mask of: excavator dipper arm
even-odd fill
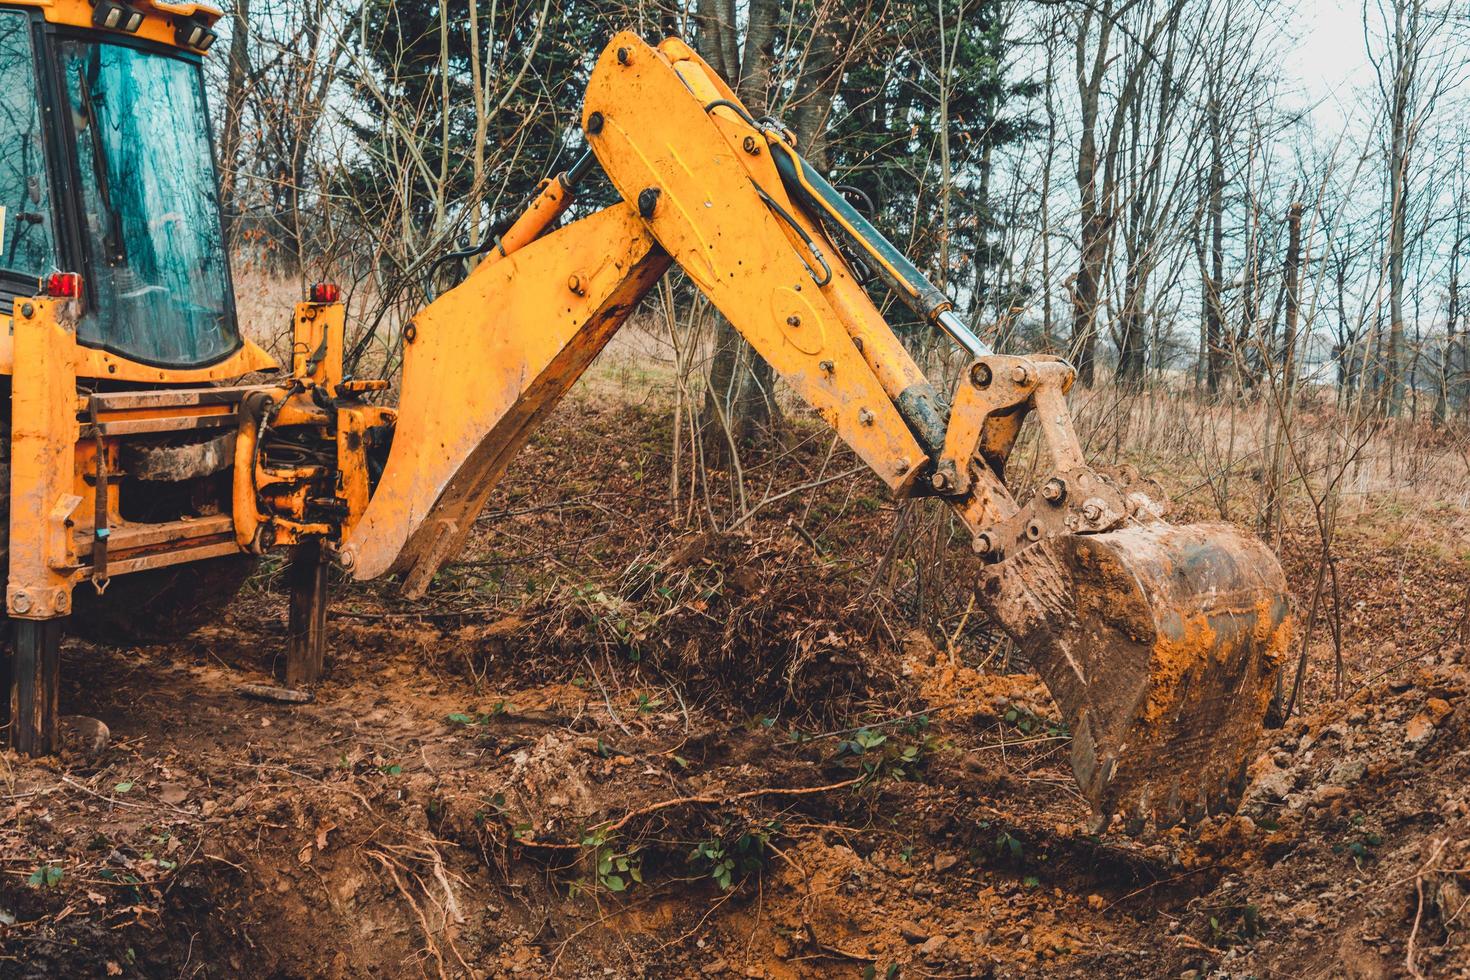
[[[544,183],[540,195],[466,281],[426,307],[406,330],[401,401],[391,455],[361,518],[344,526],[339,556],[358,579],[402,570],[409,593],[421,592],[442,562],[457,550],[516,451],[668,268],[676,263],[755,349],[897,495],[944,498],[969,529],[987,570],[976,593],[990,614],[1016,640],[1050,688],[1073,735],[1072,766],[1084,796],[1098,813],[1161,826],[1233,803],[1289,638],[1284,581],[1274,557],[1259,543],[1224,525],[1176,527],[1163,523],[1157,489],[1124,473],[1106,474],[1087,465],[1065,401],[1075,372],[1057,357],[996,355],[955,314],[949,301],[802,159],[779,122],[753,119],[724,82],[683,42],[671,38],[652,48],[630,33],[611,40],[590,76],[582,120],[592,152],[622,201],[553,231],[587,165]],[[845,256],[856,256],[919,315],[951,337],[972,358],[946,407],[875,307]],[[1026,417],[1037,417],[1051,466],[1039,490],[1021,504],[1004,483],[1006,460]]]

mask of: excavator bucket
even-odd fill
[[[1291,636],[1285,580],[1276,558],[1260,541],[1226,524],[1175,526],[1158,522],[1092,535],[1067,535],[1040,544],[990,568],[978,593],[994,618],[1004,625],[1048,685],[1072,734],[1071,764],[1081,790],[1105,826],[1114,814],[1121,815],[1130,831],[1164,827],[1231,808],[1238,802]]]

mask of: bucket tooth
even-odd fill
[[[1162,828],[1236,806],[1292,634],[1285,581],[1277,559],[1260,541],[1226,524],[1174,526],[1158,522],[1100,534],[1067,536],[1040,544],[990,568],[978,592],[984,606],[1011,634],[1050,689],[1072,733],[1071,764],[1084,796],[1104,822],[1117,813],[1129,829]]]

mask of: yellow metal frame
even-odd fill
[[[187,371],[155,369],[77,344],[76,331],[81,309],[77,301],[35,297],[16,300],[11,315],[12,328],[0,343],[0,369],[11,375],[11,451],[7,612],[12,618],[47,619],[69,614],[74,585],[90,575],[104,588],[108,576],[240,552],[231,514],[156,523],[130,523],[119,515],[119,485],[110,482],[99,514],[98,491],[102,470],[117,473],[117,436],[91,437],[85,432],[122,430],[137,435],[191,428],[196,424],[228,427],[236,412],[232,405],[190,396],[191,385],[233,378],[245,372],[275,367],[275,361],[251,343],[212,368]],[[169,385],[130,397],[129,405],[85,418],[94,399],[78,392],[78,381],[98,377]],[[330,354],[316,367],[316,380],[340,379],[342,308],[337,305],[300,318],[328,338]],[[100,570],[98,524],[106,520],[107,571]],[[263,385],[234,392],[281,390],[279,385]],[[352,410],[370,418],[374,410],[369,406]],[[179,404],[168,403],[180,393]]]
[[[297,304],[293,318],[292,377],[273,386],[261,386],[243,411],[235,447],[231,512],[236,542],[241,549],[259,554],[273,547],[299,544],[313,538],[335,541],[343,528],[355,525],[367,509],[370,493],[367,455],[370,429],[395,425],[397,410],[351,400],[355,395],[387,388],[386,381],[344,381],[345,304],[304,302]],[[285,468],[267,466],[259,444],[262,418],[271,426],[311,426],[320,429],[323,446],[335,446],[335,465],[330,468],[315,465]],[[310,490],[332,477],[332,491],[345,507],[340,519],[331,523],[306,520]],[[323,391],[336,407],[334,411],[322,407],[315,396]]]
[[[238,379],[249,374],[279,371],[280,365],[273,357],[253,342],[245,339],[241,348],[228,358],[208,367],[192,369],[164,368],[144,364],[95,348],[77,345],[75,358],[76,372],[78,378],[100,379],[183,386]],[[0,374],[14,369],[4,361],[4,345],[0,343]]]
[[[78,346],[75,336],[79,310],[76,301],[37,297],[15,301],[6,351],[11,355],[11,441],[9,571],[6,594],[8,614],[13,618],[48,619],[69,613],[72,588],[93,570],[87,560],[97,555],[99,460],[116,472],[116,442],[85,437],[81,417],[89,401],[78,394],[77,380],[92,376],[94,350]],[[120,518],[117,484],[109,484],[102,511],[107,527],[111,575],[235,552],[229,516],[135,525]],[[230,414],[229,405],[201,404],[171,408],[147,406],[117,410],[92,421],[96,424],[127,425],[133,432],[168,431],[184,423]]]
[[[106,351],[76,343],[73,337],[72,362],[76,378],[176,385],[189,385],[232,380],[251,374],[278,371],[280,366],[273,357],[252,341],[245,340],[239,350],[224,360],[208,367],[191,369],[165,368],[144,364]],[[13,337],[0,333],[0,375],[14,374],[16,359]]]
[[[77,309],[76,300],[16,300],[13,321],[13,347],[18,370],[13,372],[11,395],[11,460],[9,568],[6,609],[12,618],[43,619],[64,615],[70,610],[71,569],[77,563],[71,528],[82,497],[74,491],[74,459],[79,433],[73,358]]]
[[[145,15],[137,33],[131,34],[94,27],[92,21],[94,5],[86,0],[6,0],[8,5],[25,6],[39,8],[47,22],[96,30],[99,35],[134,36],[176,47],[175,26],[181,19],[194,18],[211,27],[222,15],[221,10],[212,4],[188,0],[181,2],[168,2],[164,0],[128,0],[132,5]]]
[[[650,232],[755,349],[894,491],[908,490],[928,459],[892,402],[897,392],[922,377],[879,317],[862,315],[871,302],[855,295],[860,288],[843,269],[836,248],[797,214],[768,161],[743,149],[743,138],[705,110],[706,101],[734,97],[722,81],[681,42],[669,41],[659,51],[627,31],[614,37],[598,60],[587,89],[583,118],[594,154],[624,199],[636,202],[647,190],[657,194],[646,220]],[[852,341],[861,333],[874,345],[870,357],[890,367],[886,385]],[[809,241],[817,243],[833,274],[824,286],[814,275]],[[779,218],[766,199],[777,202],[790,220]]]
[[[410,572],[404,588],[411,594],[424,588],[439,564],[464,539],[498,479],[539,422],[569,388],[670,264],[631,208],[621,203],[537,239],[528,232],[529,244],[477,267],[467,280],[415,316],[405,335],[404,363],[394,447],[380,483],[358,524],[345,528],[341,560],[357,579],[373,578],[396,568]]]
[[[332,389],[342,381],[342,364],[345,330],[345,306],[341,302],[325,304],[306,302],[297,305],[293,321],[292,376]]]

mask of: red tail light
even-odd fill
[[[337,284],[329,282],[318,282],[311,286],[309,292],[310,302],[318,304],[326,304],[339,302],[340,296],[340,288]]]
[[[56,272],[48,276],[46,283],[46,294],[53,298],[65,298],[80,299],[83,294],[83,288],[82,277],[77,273]]]

